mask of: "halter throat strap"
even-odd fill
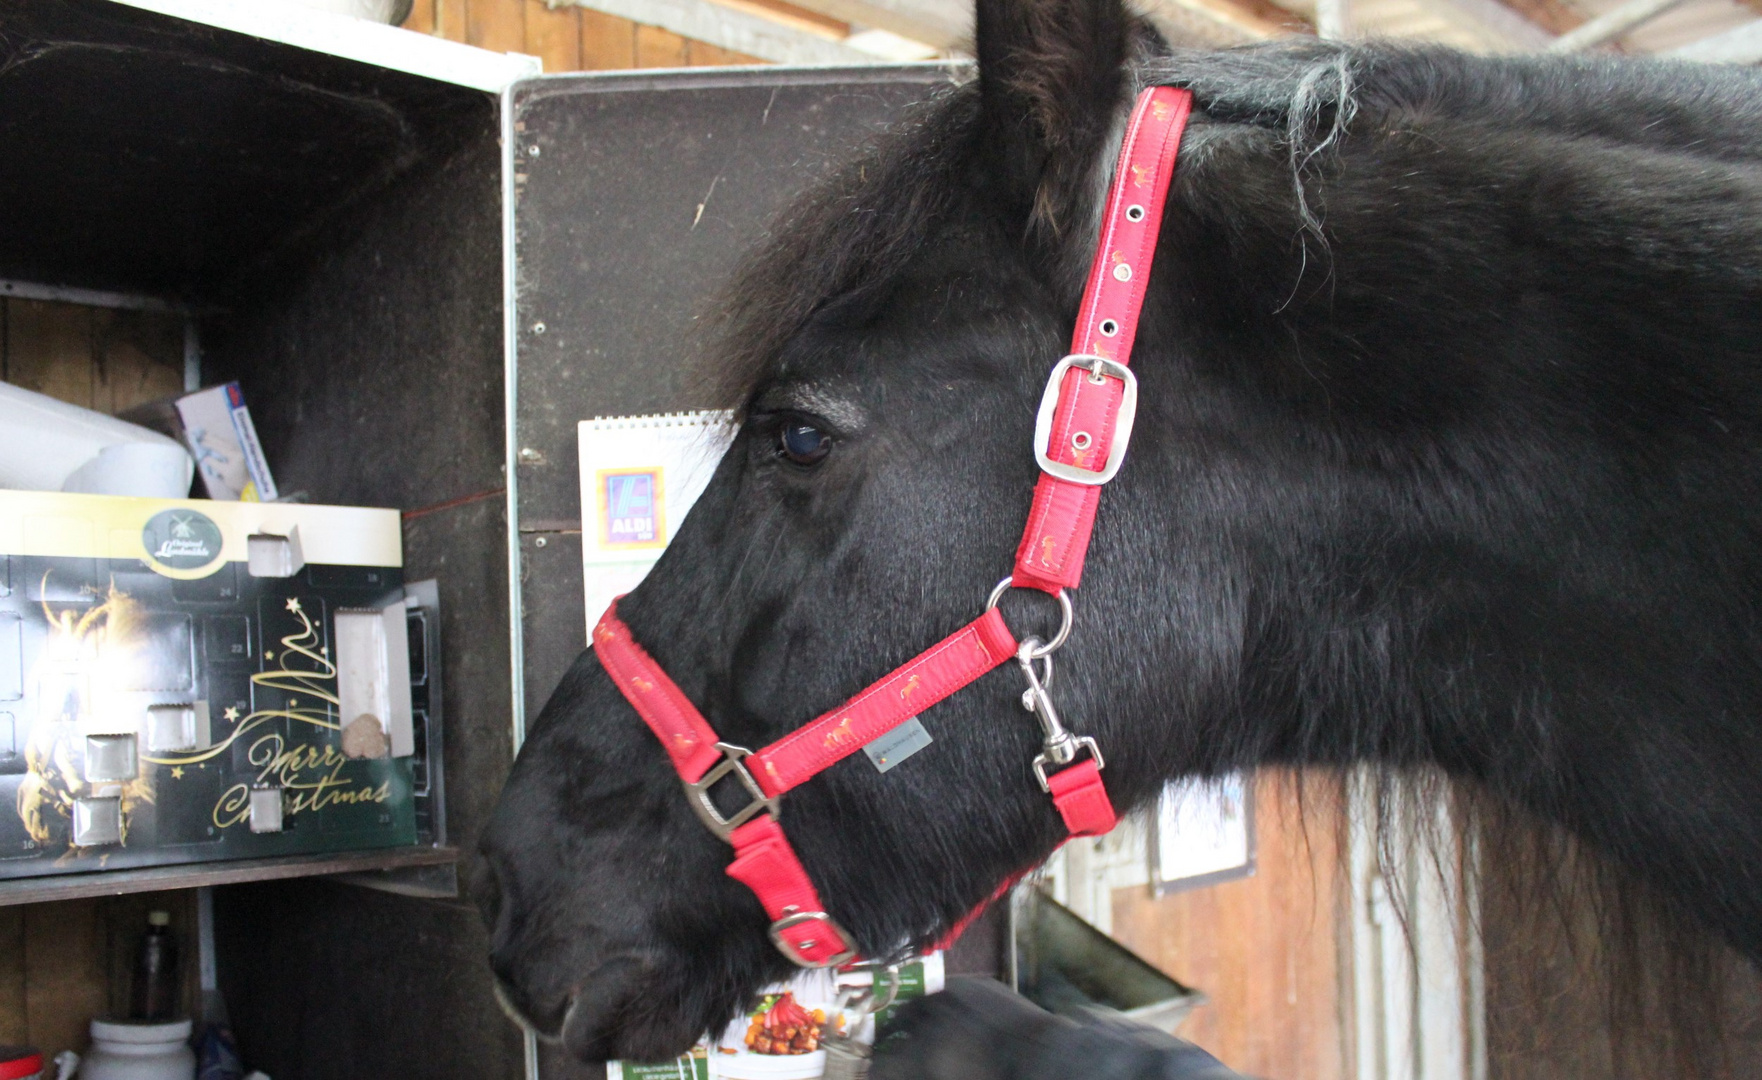
[[[1103,759],[1094,740],[1065,730],[1034,666],[1047,663],[1069,633],[1071,607],[1064,591],[1079,584],[1101,489],[1120,469],[1135,418],[1137,389],[1128,365],[1180,141],[1192,105],[1189,91],[1159,86],[1143,92],[1134,105],[1110,189],[1070,354],[1052,368],[1037,419],[1034,450],[1042,471],[1011,576],[997,586],[983,614],[837,707],[757,752],[722,742],[689,699],[632,635],[611,605],[593,630],[593,647],[605,671],[664,747],[700,820],[735,849],[727,873],[753,890],[771,922],[770,937],[787,958],[804,967],[842,966],[858,958],[854,939],[832,919],[779,823],[780,796],[1010,660],[1020,664],[1030,684],[1025,700],[1041,723],[1045,748],[1032,767],[1073,837],[1110,832],[1117,818],[1101,777]],[[1067,620],[1052,642],[1015,640],[995,605],[1011,586],[1039,589],[1058,598]],[[748,803],[725,816],[711,797],[711,788],[732,777],[746,792]]]

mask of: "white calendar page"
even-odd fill
[[[730,413],[723,411],[692,412],[600,418],[578,424],[586,630],[588,634],[612,600],[634,588],[653,566],[706,486],[735,432]]]

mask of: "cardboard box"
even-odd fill
[[[175,408],[182,431],[182,438],[196,460],[197,472],[210,499],[227,501],[270,502],[278,498],[278,492],[237,382],[231,382],[192,393],[176,400]]]

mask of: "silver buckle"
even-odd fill
[[[1055,478],[1079,484],[1095,486],[1104,484],[1113,479],[1122,464],[1134,425],[1137,402],[1137,380],[1129,368],[1117,362],[1092,354],[1073,354],[1065,357],[1054,367],[1044,390],[1036,421],[1034,445],[1036,459],[1041,469]],[[1124,391],[1107,460],[1100,470],[1091,470],[1053,460],[1049,454],[1051,433],[1057,409],[1063,377],[1070,368],[1081,365],[1089,369],[1091,380],[1098,383],[1111,376],[1123,382]]]
[[[740,746],[718,742],[715,747],[724,754],[724,759],[705,773],[697,782],[685,782],[690,805],[707,828],[725,841],[731,841],[731,832],[763,811],[775,818],[779,812],[778,798],[766,795],[743,762],[752,752]],[[732,772],[753,800],[730,817],[724,818],[710,797],[710,788]]]
[[[784,956],[800,967],[811,969],[829,968],[841,966],[856,958],[857,950],[848,933],[823,911],[800,912],[785,908],[786,914],[771,924],[769,935],[774,944]],[[805,923],[821,923],[826,931],[836,937],[842,951],[825,960],[812,960],[796,950],[812,948],[819,944],[818,939],[807,939],[798,945],[783,937],[783,932]]]

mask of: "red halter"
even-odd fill
[[[1161,86],[1141,93],[1133,111],[1107,201],[1104,222],[1073,339],[1072,352],[1053,368],[1036,423],[1035,453],[1042,470],[1012,575],[996,586],[983,615],[825,715],[757,752],[724,743],[609,607],[592,637],[601,665],[662,743],[685,784],[692,807],[709,829],[736,849],[727,873],[752,888],[772,922],[769,935],[785,956],[803,967],[843,966],[858,954],[849,934],[832,920],[778,822],[780,796],[1013,658],[1030,682],[1025,699],[1044,729],[1044,748],[1032,766],[1073,836],[1101,835],[1117,820],[1100,775],[1104,759],[1092,738],[1074,736],[1063,727],[1035,667],[1063,645],[1072,625],[1072,608],[1064,590],[1078,585],[1102,487],[1118,470],[1129,440],[1136,408],[1136,379],[1127,367],[1182,132],[1191,110],[1190,92]],[[1058,598],[1063,620],[1053,641],[1015,640],[995,606],[1008,587],[1036,587]],[[710,787],[731,775],[748,791],[749,804],[725,818],[711,801]]]

